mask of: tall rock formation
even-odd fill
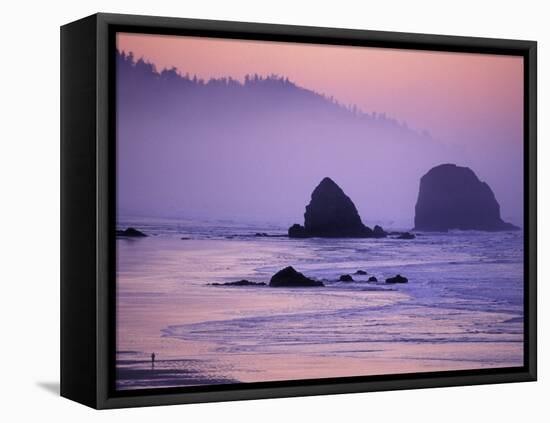
[[[289,228],[289,237],[382,237],[387,235],[381,228],[375,232],[363,224],[356,208],[352,201],[334,181],[326,176],[315,189],[312,194],[310,203],[306,207],[306,211],[304,215],[305,221],[303,226],[296,224]]]
[[[487,183],[480,181],[473,171],[466,167],[460,167],[453,164],[442,164],[431,169],[421,178],[418,198],[415,209],[415,230],[422,231],[446,231],[454,229],[465,230],[499,231],[504,230],[515,230],[519,228],[502,220],[500,214],[500,207],[491,189]]]

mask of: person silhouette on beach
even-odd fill
[[[155,362],[155,358],[156,356],[154,352],[151,354],[152,368],[154,368]]]

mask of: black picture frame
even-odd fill
[[[98,13],[61,27],[61,395],[97,409],[174,404],[421,388],[511,382],[534,381],[537,376],[537,287],[536,280],[537,240],[536,218],[537,44],[533,41],[526,41],[295,26],[127,15]],[[114,390],[115,212],[115,162],[114,38],[117,31],[159,34],[171,34],[324,44],[403,48],[426,50],[521,55],[524,59],[524,226],[525,230],[524,367],[339,378],[182,388],[167,388],[120,392]]]

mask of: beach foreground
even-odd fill
[[[289,239],[285,237],[256,237],[254,233],[278,233],[272,228],[188,228],[153,225],[144,227],[154,235],[146,238],[117,240],[117,389],[134,389],[388,374],[523,366],[523,232],[483,233],[479,232],[425,233],[410,241],[391,239]],[[214,286],[210,285],[243,279],[266,283],[274,273],[290,264],[307,276],[324,281],[324,288],[271,288],[267,286]],[[383,280],[398,273],[407,276],[409,284],[386,285]],[[367,270],[367,275],[353,275],[354,282],[337,282],[341,274],[352,274],[360,269]],[[380,282],[368,283],[369,276],[376,276]],[[151,361],[151,353],[155,353],[155,365]]]

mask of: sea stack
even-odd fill
[[[454,164],[442,164],[431,169],[421,178],[418,198],[415,209],[415,230],[422,231],[446,231],[454,229],[465,230],[497,231],[514,230],[520,229],[515,226],[502,220],[500,214],[500,207],[491,189],[487,183],[480,181],[474,172],[467,167],[461,167]]]
[[[380,228],[374,231],[362,223],[360,216],[353,202],[344,192],[331,178],[325,177],[315,189],[312,194],[310,203],[306,206],[306,210],[304,216],[304,225],[295,224],[289,228],[288,235],[295,238],[318,237],[383,237],[387,234]]]

